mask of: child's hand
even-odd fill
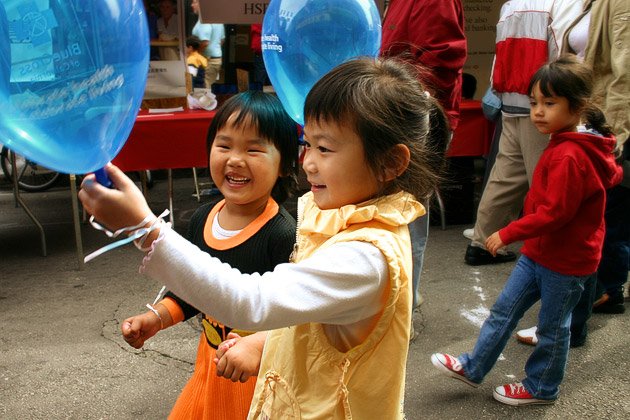
[[[501,239],[498,231],[494,233],[489,237],[488,237],[485,243],[486,249],[494,256],[496,256],[497,251],[501,248],[505,246]]]
[[[213,360],[217,367],[217,375],[235,381],[245,382],[252,376],[257,376],[260,365],[263,348],[267,332],[260,332],[245,337],[241,337],[237,334],[233,333],[228,334],[228,339],[222,343],[217,350],[217,357]]]
[[[93,174],[87,175],[83,181],[78,195],[86,211],[92,215],[101,223],[113,231],[126,227],[137,225],[148,215],[153,215],[142,193],[128,177],[113,164],[106,165],[106,171],[116,189],[107,188],[97,183]]]
[[[145,341],[154,336],[161,328],[161,320],[152,312],[146,312],[146,313],[131,317],[124,320],[121,326],[121,329],[124,340],[131,346],[137,349],[139,349],[143,347]]]
[[[225,353],[239,341],[242,337],[236,333],[231,332],[227,335],[228,339],[222,342],[219,346],[216,352],[216,356],[214,359],[215,364],[222,358]]]

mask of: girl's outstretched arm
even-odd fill
[[[137,225],[149,215],[151,219],[146,223],[147,227],[157,218],[153,214],[140,190],[122,171],[112,164],[107,164],[106,171],[113,183],[114,188],[107,188],[96,182],[94,174],[90,174],[85,177],[78,194],[83,206],[88,213],[94,216],[97,221],[113,231],[123,228]],[[158,228],[148,239],[145,243],[150,243],[160,233]]]
[[[152,249],[147,255],[140,270],[198,309],[227,325],[240,329],[255,331],[270,330],[310,322],[339,325],[354,324],[376,315],[382,310],[384,294],[390,284],[388,263],[379,249],[371,243],[355,241],[338,243],[317,252],[307,259],[297,263],[277,265],[273,271],[262,274],[244,274],[199,249],[169,228],[164,226],[158,239],[153,242]]]

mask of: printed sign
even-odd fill
[[[200,14],[203,23],[245,24],[262,23],[263,17],[270,1],[258,1],[260,2],[241,0],[199,0],[200,6]],[[385,0],[376,0],[375,2],[382,16]]]
[[[188,0],[146,0],[145,4],[149,26],[151,61],[145,91],[144,99],[173,98],[186,97],[186,67],[184,59],[184,42],[185,38],[184,11],[185,4],[188,4]]]
[[[185,76],[186,68],[183,61],[151,61],[145,90],[144,99],[173,98],[186,96],[186,91]]]
[[[500,10],[504,0],[463,0],[463,4],[465,20],[465,33],[467,38],[468,52],[468,56],[463,71],[472,74],[476,77],[478,83],[477,85],[476,98],[480,99],[489,85],[491,69],[495,50],[496,24],[499,18]]]

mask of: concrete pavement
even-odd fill
[[[47,236],[48,256],[40,256],[38,232],[22,210],[14,207],[10,187],[4,180],[0,180],[0,419],[164,419],[192,371],[200,326],[195,320],[159,333],[140,352],[126,345],[119,334],[119,324],[124,318],[145,310],[144,304],[153,300],[159,286],[136,272],[142,255],[131,246],[115,250],[87,264],[82,271],[77,269],[69,190],[66,186],[48,192],[24,194],[24,199],[43,224]],[[591,418],[630,419],[630,338],[630,315],[594,315],[589,324],[590,332],[586,346],[571,351],[566,375],[559,400],[552,406],[512,408],[492,400],[492,387],[522,378],[524,364],[531,349],[512,340],[482,386],[476,389],[442,376],[432,366],[428,357],[435,351],[458,353],[471,348],[484,318],[512,268],[512,264],[473,268],[464,264],[463,257],[467,241],[460,233],[467,226],[450,226],[444,231],[432,226],[428,244],[422,283],[425,302],[415,316],[415,325],[419,335],[409,348],[406,400],[406,411],[408,419],[535,418]],[[182,231],[198,203],[192,196],[194,182],[184,174],[175,180],[175,213],[177,230]],[[105,236],[83,224],[82,239],[87,253],[110,241]],[[149,196],[154,211],[160,211],[167,206],[166,182],[159,178]],[[519,325],[528,328],[535,323],[536,311],[532,310]],[[387,381],[387,372],[383,372],[382,380]]]

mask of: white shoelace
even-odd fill
[[[519,383],[508,384],[510,391],[510,395],[515,395],[520,394],[524,392],[526,392],[526,390],[522,384],[523,383],[517,382]]]

